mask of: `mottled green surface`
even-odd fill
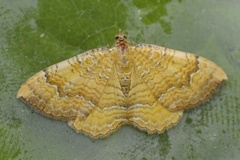
[[[145,0],[118,1],[64,0],[60,1],[52,0],[0,0],[0,115],[0,160],[5,159],[40,160],[44,159],[73,160],[85,159],[112,160],[128,159],[151,160],[155,159],[180,160],[200,160],[204,159],[211,160],[239,159],[240,155],[240,44],[240,0],[213,0],[209,1],[199,0],[153,0],[149,2]],[[187,111],[178,125],[161,135],[150,135],[130,127],[124,127],[106,139],[94,141],[85,136],[76,133],[63,122],[48,119],[36,113],[16,98],[16,94],[21,84],[28,78],[40,70],[50,65],[90,49],[102,46],[112,45],[114,36],[119,28],[127,32],[130,41],[137,43],[149,43],[194,53],[212,60],[222,67],[228,75],[229,79],[211,101],[198,108]]]

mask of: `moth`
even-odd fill
[[[170,49],[150,44],[142,44],[132,45],[128,43],[127,38],[120,30],[119,34],[115,37],[116,41],[114,47],[97,48],[75,56],[71,58],[51,66],[37,73],[31,77],[22,85],[17,94],[17,98],[19,98],[47,117],[55,119],[67,121],[73,129],[94,139],[107,137],[123,125],[131,125],[150,134],[161,133],[178,123],[186,109],[195,107],[203,103],[216,92],[223,82],[227,80],[227,76],[221,68],[211,61],[193,54]]]

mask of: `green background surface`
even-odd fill
[[[108,0],[91,1],[81,0],[0,0],[0,109],[0,159],[45,160],[53,159],[58,160],[78,160],[82,159],[113,160],[129,159],[146,160],[160,159],[175,160],[214,160],[239,159],[240,155],[240,47],[240,0],[154,0],[150,1],[144,0],[122,0],[118,1]],[[190,52],[212,60],[224,69],[229,78],[220,91],[208,102],[200,107],[186,111],[179,124],[175,127],[159,135],[150,135],[128,126],[122,128],[106,139],[94,141],[83,135],[76,133],[64,122],[48,119],[34,112],[21,101],[16,99],[16,95],[19,88],[24,81],[35,73],[53,64],[88,50],[103,46],[113,45],[115,35],[120,27],[127,34],[130,41],[136,43],[146,43],[159,45],[174,49]]]

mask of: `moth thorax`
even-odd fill
[[[130,89],[131,79],[131,66],[127,65],[122,65],[122,66],[118,68],[118,75],[119,81],[123,94],[127,97],[128,94]]]

